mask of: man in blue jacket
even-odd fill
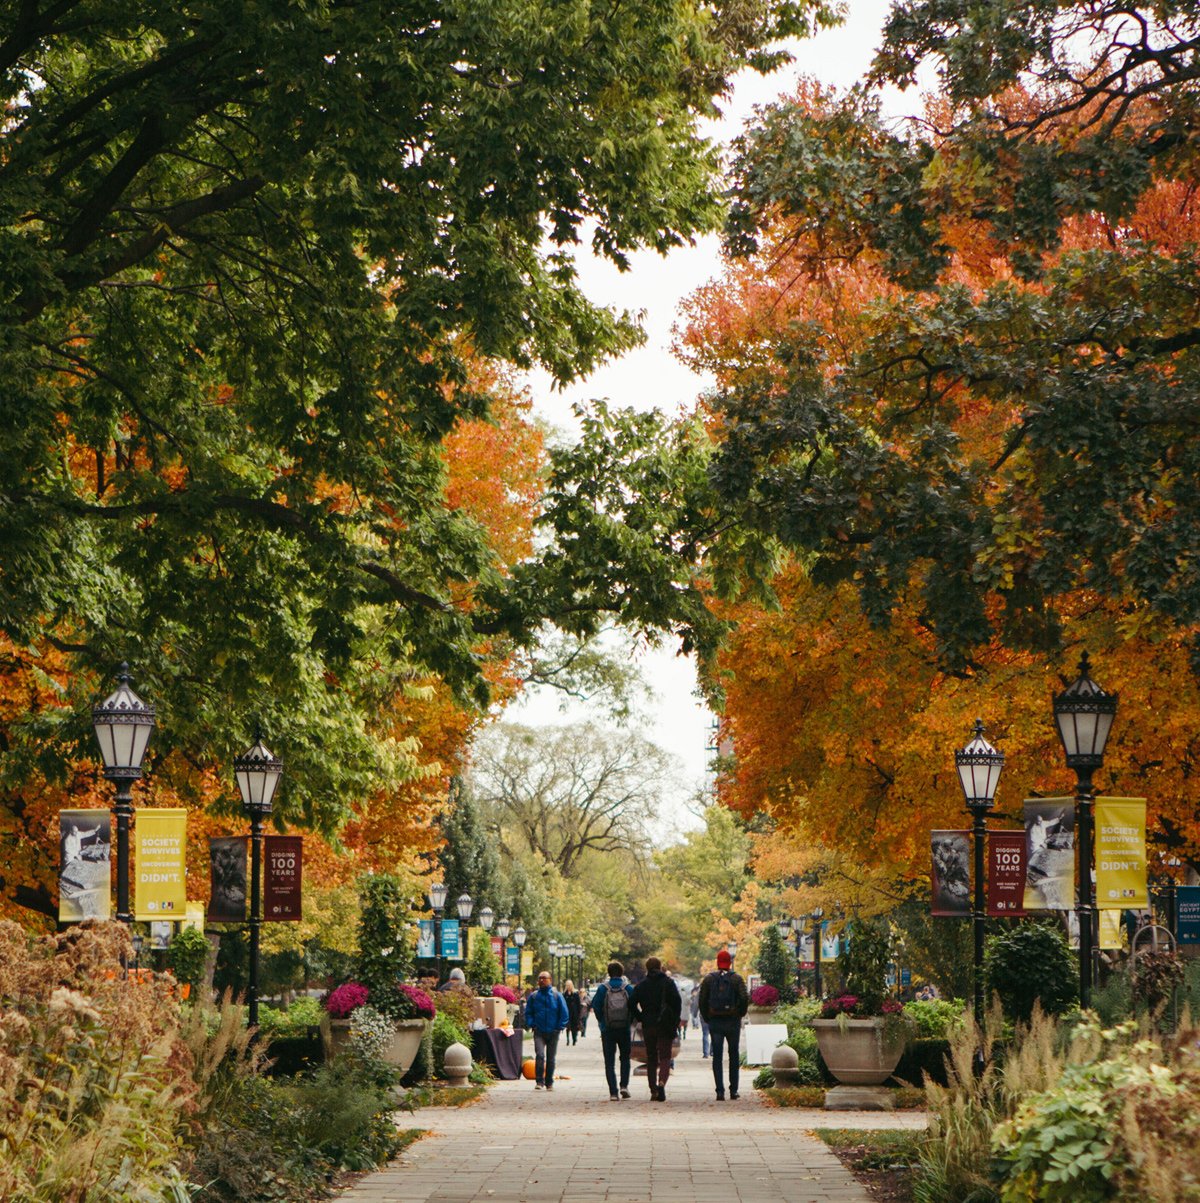
[[[557,1046],[560,1034],[569,1024],[569,1014],[565,1001],[560,993],[552,986],[550,973],[544,970],[538,977],[538,987],[527,1000],[525,1010],[525,1026],[534,1032],[535,1064],[535,1089],[552,1090]]]
[[[592,1009],[600,1028],[606,1077],[610,1091],[610,1102],[630,1098],[629,1086],[631,1067],[631,1032],[633,1016],[633,986],[625,981],[623,965],[615,960],[608,964],[608,980],[597,987],[592,997]],[[621,1052],[619,1094],[615,1063],[617,1051]]]

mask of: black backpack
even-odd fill
[[[732,974],[728,971],[719,971],[711,977],[708,1001],[710,1016],[714,1018],[733,1017],[738,1013],[737,989]]]

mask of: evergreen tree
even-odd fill
[[[489,904],[498,915],[505,899],[501,897],[498,860],[494,842],[487,832],[474,793],[458,776],[452,778],[447,810],[443,816],[442,829],[445,843],[439,854],[449,906],[464,892],[474,899],[476,918],[480,908]]]
[[[780,1001],[790,1001],[795,997],[794,971],[787,948],[775,924],[771,923],[766,928],[762,938],[756,966],[765,984],[772,986],[779,991]]]

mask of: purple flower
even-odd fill
[[[367,1002],[369,995],[367,988],[358,982],[350,981],[338,986],[323,1000],[325,1008],[333,1019],[347,1019],[353,1011]]]

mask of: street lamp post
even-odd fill
[[[460,922],[459,945],[459,956],[465,966],[467,955],[467,936],[474,905],[474,901],[469,893],[463,892],[456,901],[456,907]]]
[[[500,960],[502,980],[507,986],[507,959],[506,955],[507,939],[511,926],[510,919],[506,916],[496,921],[496,933],[501,941],[501,955]]]
[[[730,954],[731,961],[735,960],[738,947],[738,943],[736,939],[733,939],[726,942],[726,951]]]
[[[520,963],[523,948],[527,938],[527,933],[523,926],[518,925],[512,934],[513,942],[518,950],[517,988],[520,993],[522,986],[522,979]]]
[[[795,949],[797,993],[799,994],[802,984],[801,956],[804,922],[803,917],[797,916],[791,919],[791,928],[794,935]]]
[[[814,926],[814,987],[815,997],[819,1002],[822,997],[821,966],[821,947],[823,908],[817,907],[812,911],[811,916]]]
[[[439,986],[442,978],[442,957],[441,934],[442,918],[448,894],[448,887],[442,882],[432,882],[429,887],[429,900],[434,919],[434,935],[435,973]]]
[[[1068,765],[1076,774],[1075,810],[1079,845],[1079,972],[1081,1005],[1087,1006],[1092,983],[1094,889],[1092,879],[1094,820],[1093,808],[1094,800],[1093,774],[1102,766],[1104,752],[1118,706],[1118,694],[1105,692],[1091,677],[1088,653],[1084,651],[1080,660],[1078,678],[1064,691],[1053,698],[1053,713]]]
[[[974,989],[974,1012],[976,1024],[982,1029],[984,1015],[983,955],[986,915],[984,873],[986,832],[986,816],[993,804],[1005,757],[984,738],[982,720],[977,718],[973,737],[963,748],[955,751],[955,763],[966,805],[973,818],[974,888],[973,923],[974,935],[973,983]]]
[[[234,773],[245,809],[251,820],[251,882],[249,982],[247,996],[249,1025],[257,1028],[260,966],[260,931],[262,923],[262,858],[264,821],[272,812],[273,800],[283,769],[282,762],[264,745],[261,731],[256,731],[255,744],[234,761]]]
[[[130,687],[129,665],[123,661],[117,674],[118,688],[93,709],[93,726],[102,756],[104,776],[115,784],[117,790],[114,810],[117,818],[117,919],[127,924],[132,922],[129,899],[129,839],[132,814],[132,783],[142,777],[142,764],[155,722],[155,709],[144,703]]]
[[[558,959],[560,948],[559,942],[555,939],[551,939],[548,943],[548,951],[551,962],[550,968],[552,980],[557,980],[557,975]]]

